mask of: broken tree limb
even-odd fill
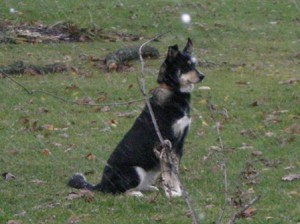
[[[164,144],[159,145],[159,146],[154,149],[155,156],[159,159],[160,163],[161,173],[162,182],[162,186],[164,190],[167,197],[169,198],[173,196],[171,192],[176,192],[176,190],[180,189],[178,177],[176,174],[178,173],[179,159],[172,149],[172,145],[170,141],[168,140],[164,140]]]
[[[28,74],[37,75],[51,73],[57,73],[64,72],[68,70],[67,66],[63,63],[57,63],[49,64],[41,66],[38,65],[26,64],[22,61],[18,61],[14,63],[6,66],[0,66],[0,73],[5,74],[11,75],[16,74]]]
[[[154,148],[154,152],[156,156],[160,162],[161,176],[161,180],[162,184],[165,194],[168,198],[176,196],[182,196],[189,210],[190,214],[192,218],[192,224],[199,224],[196,214],[194,210],[187,192],[186,191],[183,186],[179,176],[179,157],[172,148],[172,143],[168,140],[163,140],[164,143]]]
[[[109,72],[117,70],[122,65],[126,62],[134,60],[139,59],[139,47],[134,46],[136,47],[129,47],[123,48],[111,53],[107,54],[104,59],[104,62]],[[159,57],[159,53],[157,49],[151,46],[144,46],[142,50],[142,57],[157,58]]]

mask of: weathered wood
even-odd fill
[[[135,46],[133,47],[129,47],[123,48],[111,53],[107,54],[104,59],[104,62],[106,66],[108,71],[114,71],[120,68],[120,66],[124,64],[124,62],[126,62],[134,60],[139,59],[139,46]],[[145,46],[142,50],[142,56],[144,57],[157,58],[159,57],[159,53],[157,49],[151,46]]]
[[[179,167],[179,159],[175,152],[172,149],[172,145],[170,141],[166,140],[165,140],[163,145],[157,146],[154,150],[154,152],[156,156],[160,161],[160,165],[162,182],[162,186],[165,192],[165,195],[168,197],[176,196],[177,195],[172,195],[172,192],[176,191],[176,189],[181,188],[180,183],[180,181],[178,177]]]
[[[52,73],[56,73],[63,72],[67,71],[67,66],[63,63],[57,63],[49,64],[41,66],[38,65],[26,64],[22,61],[18,61],[14,63],[6,66],[0,66],[0,73],[5,74],[10,74],[8,75],[17,74],[26,74],[26,73],[34,75]]]

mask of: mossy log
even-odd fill
[[[120,66],[124,64],[124,62],[126,62],[134,60],[139,59],[139,46],[134,46],[136,47],[129,47],[123,48],[111,53],[107,54],[104,59],[104,62],[109,72],[114,71],[120,68]],[[159,51],[155,48],[149,45],[142,48],[142,55],[145,59],[146,57],[153,58],[158,58],[159,56]]]
[[[4,66],[0,66],[0,73],[5,74],[10,74],[8,75],[17,74],[24,74],[26,73],[34,75],[44,74],[51,73],[57,73],[67,71],[67,67],[65,64],[61,63],[57,63],[49,64],[41,66],[29,64],[26,64],[22,61],[18,61],[10,65]]]

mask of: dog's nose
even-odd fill
[[[199,72],[198,73],[199,81],[201,82],[205,77],[205,75],[203,73]]]

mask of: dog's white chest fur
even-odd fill
[[[190,126],[191,122],[191,118],[186,115],[183,116],[183,117],[179,119],[175,122],[174,123],[172,126],[173,131],[176,137],[181,137],[182,133],[183,135],[184,130]]]

